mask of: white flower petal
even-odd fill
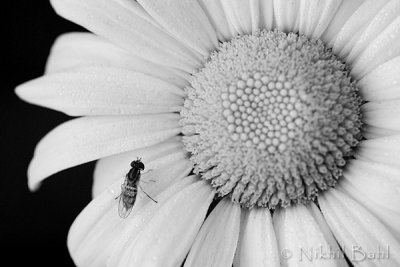
[[[151,16],[162,26],[179,40],[199,53],[207,57],[210,51],[212,51],[218,46],[218,42],[216,33],[210,22],[201,7],[197,1],[187,1],[165,0],[161,1],[157,0],[140,0],[138,1]]]
[[[379,1],[373,0],[367,0],[362,3],[348,19],[342,27],[336,37],[335,41],[333,45],[333,50],[335,54],[342,58],[346,57],[355,43],[366,28],[372,20],[372,19],[379,11],[389,0],[383,0]]]
[[[373,162],[358,160],[353,160],[349,166],[346,169],[343,179],[340,183],[340,189],[344,191],[364,206],[388,227],[399,239],[400,235],[400,169],[390,166]]]
[[[261,6],[260,0],[221,0],[222,5],[223,7],[231,29],[233,29],[235,34],[249,34],[257,31],[260,27],[261,23],[260,4]]]
[[[312,8],[316,8],[316,5],[318,0],[313,0],[309,1],[305,0],[300,0],[299,3],[297,18],[297,22],[295,28],[299,33],[299,34],[309,36],[311,35],[311,32],[306,30],[311,21],[315,22],[316,18],[314,16],[310,17],[308,17],[315,14],[312,14]]]
[[[214,194],[209,185],[204,181],[198,181],[198,182],[186,188],[160,205],[160,206],[153,216],[135,237],[131,239],[119,249],[108,262],[108,266],[152,266],[175,267],[181,265],[203,222],[210,204],[213,198]]]
[[[222,6],[221,2],[218,0],[199,0],[199,3],[202,7],[205,13],[208,17],[213,26],[217,33],[218,37],[219,40],[224,41],[230,40],[233,36],[228,23],[227,18],[223,9]]]
[[[400,100],[393,100],[391,101],[377,101],[369,102],[365,104],[361,107],[362,113],[363,115],[362,120],[366,123],[373,126],[393,130],[400,130]]]
[[[400,266],[400,243],[384,225],[366,209],[345,193],[337,189],[332,188],[319,196],[318,200],[324,216],[337,241],[343,249],[349,259],[352,263],[364,266]],[[375,259],[367,257],[367,252],[370,257],[375,255]],[[389,249],[389,255],[387,255],[387,249]]]
[[[317,22],[316,23],[315,28],[311,36],[314,38],[320,38],[324,32],[331,23],[331,22],[342,3],[344,1],[342,0],[325,0],[321,2],[321,5],[319,5],[319,9],[314,11],[314,16],[318,16],[319,17]]]
[[[122,116],[102,117],[83,117],[69,121],[60,125],[47,134],[38,144],[28,170],[29,187],[34,190],[42,180],[48,176],[70,167],[111,155],[152,145],[168,139],[178,134],[180,130],[178,123],[179,115],[175,114],[161,114],[158,115]]]
[[[389,164],[397,166],[400,166],[400,134],[396,134],[398,135],[393,135],[384,137],[367,140],[360,142],[357,148],[357,158],[364,159],[385,164]]]
[[[118,212],[118,201],[116,198],[120,192],[120,187],[123,182],[122,178],[121,180],[115,183],[106,191],[96,198],[92,200],[78,216],[75,220],[70,229],[67,243],[70,254],[76,265],[81,266],[105,266],[105,260],[110,254],[109,247],[119,234],[127,225],[124,220],[119,217]]]
[[[130,167],[130,162],[138,157],[140,157],[145,166],[143,173],[147,180],[155,180],[151,178],[161,176],[160,181],[152,182],[152,181],[142,184],[143,188],[149,187],[152,190],[159,187],[162,188],[169,185],[173,180],[183,176],[187,176],[191,169],[192,165],[187,156],[187,152],[183,149],[183,145],[180,137],[175,137],[164,142],[150,146],[100,159],[97,162],[94,173],[93,186],[92,188],[93,196],[97,196],[113,183],[126,175]]]
[[[137,204],[143,200],[143,197],[138,197],[131,213],[126,219],[122,219],[118,214],[118,197],[121,191],[120,187],[124,180],[122,179],[116,182],[112,186],[90,202],[74,221],[69,232],[68,239],[68,247],[71,255],[75,263],[79,266],[105,266],[107,261],[129,241],[136,238],[142,230],[159,210],[171,200],[180,195],[184,195],[185,189],[191,188],[199,178],[192,176],[176,182],[156,197],[159,203],[150,202],[143,208],[138,209]],[[199,189],[197,185],[193,188]],[[177,206],[182,203],[176,203]]]
[[[228,267],[232,266],[233,259],[237,244],[239,235],[241,209],[238,204],[233,204],[229,199],[223,198],[217,205],[207,218],[200,230],[188,255],[184,266],[189,267],[196,266],[200,267],[209,266]]]
[[[300,4],[301,1],[297,0],[290,0],[284,1],[278,0],[274,0],[273,5],[274,11],[274,15],[276,26],[276,28],[282,31],[287,32],[294,32],[298,31],[298,20]]]
[[[253,33],[260,29],[262,21],[261,23],[261,20],[262,16],[260,12],[260,8],[262,4],[260,2],[264,1],[265,0],[249,0],[250,12],[251,21],[252,25],[252,31]]]
[[[380,128],[368,125],[364,125],[362,131],[363,136],[368,140],[369,139],[371,139],[383,137],[387,136],[396,135],[400,134],[400,131],[391,130],[387,129]]]
[[[89,33],[76,33],[64,34],[57,38],[51,50],[46,67],[46,74],[63,71],[67,69],[90,65],[116,67],[130,70],[146,74],[168,82],[182,88],[187,85],[190,76],[188,73],[164,66],[159,65],[132,54],[116,46],[110,42],[96,35]]]
[[[400,98],[400,55],[380,65],[376,68],[363,77],[358,83],[362,95],[365,100],[369,101],[388,100]]]
[[[356,41],[356,42],[351,49],[350,53],[346,59],[346,63],[351,64],[365,49],[380,33],[384,31],[384,30],[400,13],[400,0],[390,0],[376,15],[372,20],[364,31]]]
[[[80,68],[44,76],[28,82],[17,87],[16,92],[21,98],[28,102],[57,110],[72,116],[91,115],[127,115],[172,112],[179,111],[183,105],[183,90],[171,84],[153,77],[141,73],[128,70],[109,67],[93,66],[89,67],[85,66]]]
[[[118,0],[50,0],[53,6],[58,14],[76,23],[85,27],[91,31],[110,40],[114,43],[124,48],[138,56],[159,64],[178,68],[186,71],[190,73],[195,72],[201,65],[201,61],[200,57],[166,33],[161,29],[136,1]]]
[[[268,30],[271,30],[273,26],[274,22],[274,8],[273,1],[275,0],[264,0],[260,1],[260,10],[261,20],[260,24],[261,28],[264,28]]]
[[[378,66],[400,55],[400,16],[398,16],[389,26],[385,28],[383,32],[370,43],[368,45],[366,48],[354,62],[352,67],[351,74],[357,79],[359,79]]]
[[[299,0],[298,23],[299,23],[298,28],[299,33],[307,36],[315,38],[319,38],[325,30],[329,24],[340,5],[342,1],[332,0]],[[294,28],[294,32],[298,29]]]
[[[281,256],[281,266],[347,266],[341,251],[327,225],[321,213],[313,202],[306,206],[299,204],[292,207],[277,210],[274,214],[273,220]],[[337,257],[322,257],[317,255],[331,255],[331,253]]]
[[[259,15],[252,19],[251,8],[252,2],[257,2],[259,1],[245,0],[221,0],[222,6],[226,15],[229,24],[231,29],[233,29],[235,34],[248,34],[252,32],[253,19],[259,19]]]
[[[358,8],[366,0],[342,0],[338,9],[322,36],[321,38],[327,43],[329,47],[332,47],[339,33],[343,26]]]
[[[265,209],[253,209],[249,211],[247,210],[242,211],[242,217],[239,241],[235,255],[234,264],[235,267],[245,267],[249,266],[254,267],[280,267],[279,258],[279,253],[271,216],[269,210]]]

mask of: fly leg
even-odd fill
[[[151,196],[146,193],[140,185],[139,183],[138,185],[144,194],[149,198],[156,203],[159,203],[151,197]]]
[[[141,182],[146,183],[146,184],[150,182],[155,182],[157,181],[151,179],[146,181],[144,180],[139,181]]]
[[[140,182],[148,183],[151,182],[157,182],[155,180],[151,179],[150,179],[146,181],[144,180],[140,180]],[[153,169],[150,169],[146,172],[142,174],[145,175],[146,175],[153,171]]]

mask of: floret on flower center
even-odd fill
[[[194,75],[190,85],[185,89],[187,94],[181,114],[181,123],[184,143],[194,165],[194,172],[202,178],[210,181],[220,197],[230,196],[232,201],[248,208],[256,206],[273,209],[279,206],[286,207],[294,203],[312,201],[318,193],[334,186],[343,173],[343,169],[361,138],[360,106],[362,102],[358,89],[349,75],[345,64],[339,61],[329,49],[319,40],[313,40],[291,33],[264,30],[248,35],[238,36],[220,46],[217,51],[213,52],[205,66]]]

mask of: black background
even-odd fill
[[[89,163],[55,174],[44,181],[40,189],[33,193],[28,190],[26,171],[36,144],[46,133],[61,123],[71,118],[58,112],[28,104],[18,99],[14,92],[14,88],[19,84],[42,75],[50,47],[57,36],[65,32],[76,31],[85,31],[82,28],[56,15],[48,1],[18,0],[20,1],[7,1],[3,3],[2,26],[3,31],[1,61],[2,67],[1,82],[5,82],[1,91],[1,160],[0,197],[1,209],[0,223],[1,227],[0,240],[2,244],[1,252],[3,263],[9,262],[7,266],[20,266],[29,264],[33,266],[74,266],[67,249],[66,242],[69,228],[74,219],[91,199],[91,188],[94,163]]]

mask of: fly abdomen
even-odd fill
[[[137,187],[135,186],[126,185],[125,188],[126,190],[133,191],[137,191]]]
[[[136,196],[137,192],[137,190],[126,190],[124,193],[124,195],[128,197],[132,197]]]

